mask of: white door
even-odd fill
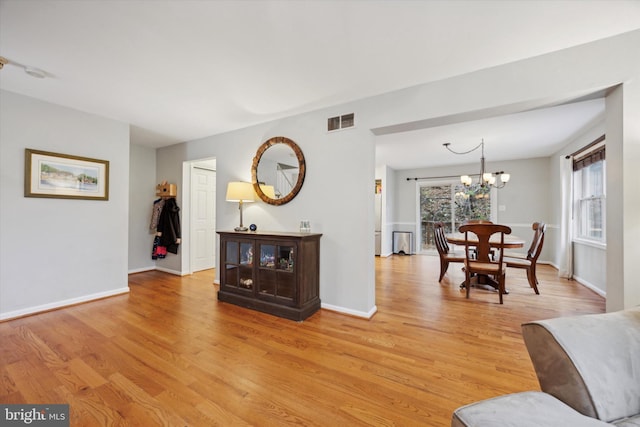
[[[191,267],[192,272],[215,268],[216,262],[215,237],[215,206],[216,172],[214,171],[193,166],[191,173],[191,236],[192,240],[191,249]]]

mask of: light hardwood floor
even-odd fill
[[[520,333],[520,323],[536,319],[605,311],[604,299],[575,282],[558,279],[555,268],[539,266],[540,296],[530,289],[523,270],[508,270],[505,305],[499,305],[496,293],[473,289],[468,300],[458,286],[464,278],[459,265],[452,265],[442,284],[437,282],[439,263],[436,257],[416,255],[376,258],[376,299],[378,312],[370,321],[322,310],[300,323],[217,302],[212,270],[181,278],[157,271],[130,275],[130,294],[0,323],[0,403],[70,403],[72,426],[130,425],[135,426],[223,426],[244,425],[267,426],[449,426],[452,411],[458,406],[497,395],[539,388]]]

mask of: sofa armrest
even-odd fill
[[[505,395],[470,404],[456,409],[452,415],[451,427],[561,427],[577,426],[584,427],[603,427],[610,426],[610,424],[582,415],[567,405],[550,395],[542,392],[530,391]]]
[[[640,307],[612,313],[566,317],[522,324],[523,336],[542,390],[556,397],[582,414],[608,422],[640,414]]]

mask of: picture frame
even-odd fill
[[[26,148],[25,153],[25,172],[24,197],[76,199],[93,200],[108,200],[109,194],[109,161],[71,155],[37,150]]]

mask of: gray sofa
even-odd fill
[[[567,317],[527,323],[522,325],[523,336],[542,390],[510,394],[466,405],[455,410],[452,416],[451,427],[530,427],[614,426],[623,427],[640,426],[640,307],[610,313]]]

